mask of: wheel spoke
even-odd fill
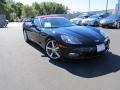
[[[53,45],[55,45],[53,40],[52,43],[52,48],[56,47]]]
[[[60,57],[59,53],[57,52],[55,52],[56,56],[59,57]]]
[[[47,47],[48,50],[52,50],[52,48],[51,47]]]
[[[51,52],[50,57],[53,57],[53,54],[55,53]]]

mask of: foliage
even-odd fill
[[[4,5],[6,4],[5,0],[0,0],[0,13],[3,13],[4,11]]]
[[[7,19],[12,20],[12,21],[18,18],[20,19],[26,17],[35,16],[42,15],[57,14],[66,14],[68,12],[68,8],[61,4],[60,4],[53,2],[44,2],[40,3],[34,2],[31,6],[29,5],[23,5],[23,4],[18,2],[18,3],[13,2],[13,0],[0,0],[0,14],[6,14]]]
[[[27,6],[23,6],[22,11],[22,17],[27,17],[34,16],[35,12],[31,6],[25,5]]]
[[[68,8],[61,4],[60,4],[53,2],[44,2],[40,3],[34,2],[31,7],[32,7],[31,12],[35,13],[31,15],[37,15],[36,16],[40,15],[44,15],[55,14],[66,14],[68,12]],[[28,14],[30,15],[32,14]],[[24,9],[24,8],[23,7],[23,9]]]

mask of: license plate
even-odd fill
[[[101,45],[97,45],[97,52],[101,52],[105,50],[105,45],[103,44],[99,44]]]

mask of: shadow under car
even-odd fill
[[[71,60],[64,60],[66,61],[61,60],[59,61],[49,60],[50,63],[58,67],[62,68],[66,70],[70,73],[80,77],[88,78],[92,78],[101,76],[116,72],[120,70],[120,56],[118,55],[116,55],[112,53],[106,53],[108,54],[104,54],[106,55],[101,57],[95,58],[84,60],[79,60],[78,62],[78,60],[74,62],[74,61],[73,59],[71,63]],[[32,42],[30,42],[29,45],[30,45],[42,53],[43,53],[43,56],[46,57],[45,51],[38,45]]]

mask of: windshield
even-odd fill
[[[63,18],[46,18],[48,19],[43,19],[42,22],[42,27],[47,28],[54,28],[65,27],[69,27],[74,25],[76,24],[74,24],[67,19]]]
[[[80,16],[80,15],[76,18],[84,18],[84,16]]]
[[[90,18],[98,18],[100,16],[96,15],[92,15],[94,16],[90,16]]]
[[[116,15],[112,15],[106,18],[110,19],[117,19],[119,17]]]

